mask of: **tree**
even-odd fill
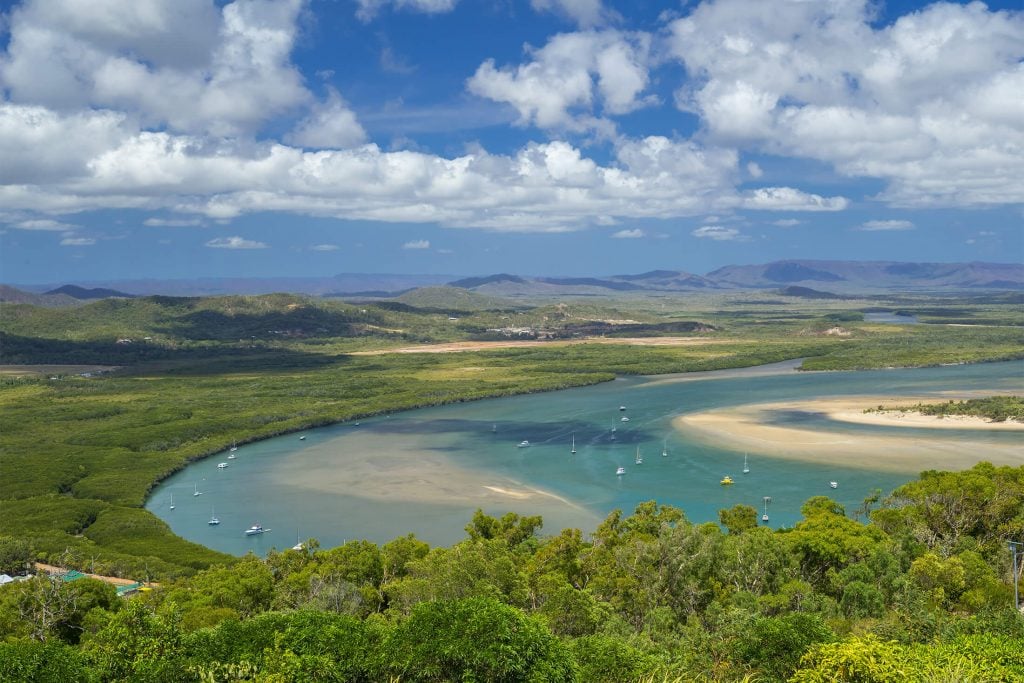
[[[752,529],[757,528],[757,510],[750,505],[737,504],[731,508],[719,510],[718,514],[720,522],[728,531],[729,535],[736,535]]]
[[[30,567],[33,556],[31,545],[27,540],[6,536],[0,536],[0,574],[21,575]]]
[[[57,642],[40,643],[31,641],[18,641],[7,643],[0,643],[0,681],[31,681],[35,683],[90,683],[98,679],[85,660],[73,647]]]
[[[423,603],[416,606],[409,619],[398,625],[385,645],[392,675],[414,682],[473,681],[497,683],[575,681],[576,677],[574,662],[567,648],[538,621],[516,609],[491,598],[470,598],[463,600]]]

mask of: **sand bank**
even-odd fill
[[[1024,465],[1024,450],[1016,443],[986,437],[1009,430],[1021,430],[1024,426],[1016,423],[1002,425],[978,419],[950,422],[933,416],[899,417],[895,414],[865,414],[863,409],[886,405],[906,405],[936,398],[845,397],[747,405],[692,413],[680,416],[673,421],[674,426],[688,438],[711,445],[787,459],[895,471],[917,472],[926,469],[962,469],[984,460],[997,464]],[[935,429],[935,435],[922,437],[920,432],[900,434],[898,430],[885,433],[853,431],[838,424],[831,428],[827,422],[805,427],[792,424],[792,419],[801,417],[823,418],[840,422],[857,422],[876,426],[926,428]],[[971,429],[977,436],[948,438],[940,429]]]
[[[1000,422],[995,422],[981,417],[957,415],[945,416],[926,415],[916,411],[891,410],[890,406],[905,406],[920,403],[936,403],[935,398],[895,402],[890,399],[880,401],[872,405],[860,400],[853,401],[837,400],[826,402],[824,412],[830,419],[845,422],[882,426],[890,426],[935,429],[1024,431],[1024,423],[1011,420]],[[887,409],[882,412],[865,412],[866,409],[877,409],[880,404]]]
[[[388,452],[374,452],[371,441],[355,435],[339,441],[332,441],[306,449],[292,457],[302,457],[302,467],[283,465],[276,476],[282,483],[304,489],[394,503],[419,503],[468,506],[543,515],[545,519],[560,520],[567,516],[583,525],[597,525],[599,517],[570,500],[501,475],[470,467],[458,458],[439,450],[426,447],[421,439],[414,437],[391,439]]]

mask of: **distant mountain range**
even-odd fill
[[[717,290],[827,287],[841,292],[886,290],[987,289],[1024,289],[1024,264],[863,262],[795,260],[755,265],[731,265],[700,275],[679,271],[657,270],[635,275],[616,275],[603,278],[526,278],[514,275],[503,274],[452,281],[449,285],[493,296],[523,296],[548,294],[556,287],[566,294],[582,295],[613,291],[710,291]],[[796,291],[795,296],[807,296],[808,292]]]
[[[1024,290],[1024,264],[996,263],[913,263],[882,261],[787,260],[764,264],[724,266],[704,275],[668,270],[600,277],[529,277],[506,273],[464,278],[441,275],[346,274],[322,278],[204,278],[189,280],[143,280],[96,282],[55,287],[0,287],[0,301],[56,306],[97,298],[149,295],[194,296],[288,292],[322,296],[382,298],[395,297],[419,288],[443,285],[491,297],[504,298],[608,295],[615,292],[672,292],[759,289],[783,290],[801,287],[839,293],[897,290],[906,291],[997,289],[1002,290]],[[808,296],[797,288],[792,296]]]

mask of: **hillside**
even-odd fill
[[[75,285],[65,285],[45,292],[46,295],[66,295],[78,300],[92,300],[108,298],[131,298],[137,295],[135,295],[108,288],[86,288]]]
[[[46,307],[63,307],[76,305],[80,302],[75,298],[65,294],[37,294],[6,285],[0,285],[0,302]]]

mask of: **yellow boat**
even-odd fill
[[[731,477],[727,475],[728,476],[724,476],[720,482],[721,485],[731,485],[734,483]]]

